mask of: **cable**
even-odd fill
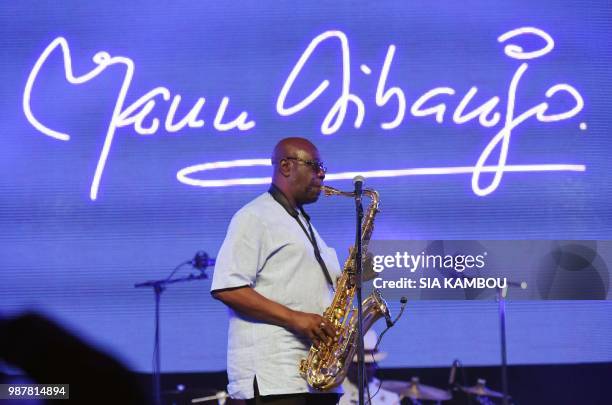
[[[169,276],[163,281],[169,281],[176,272],[183,266],[192,262],[191,260],[187,260],[187,261],[181,263],[173,269]]]
[[[376,344],[374,348],[370,354],[372,358],[372,362],[378,369],[378,365],[375,359],[374,355],[377,351],[380,344],[385,333],[391,328],[395,325],[402,315],[405,309],[408,300],[405,296],[400,299],[401,306],[400,311],[395,319],[391,322],[390,326],[388,326],[383,330],[379,336]],[[370,395],[369,388],[369,383],[366,385],[368,393],[369,402],[371,405],[371,400],[377,395],[380,390],[382,386],[382,382],[381,380],[374,395]]]

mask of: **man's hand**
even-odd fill
[[[308,337],[312,341],[315,346],[319,346],[321,343],[330,344],[336,339],[336,331],[332,324],[326,319],[321,316],[316,314],[294,311],[294,315],[291,322],[288,326],[288,328],[297,334]]]
[[[317,346],[322,343],[330,343],[337,337],[334,328],[330,322],[321,316],[316,314],[297,311],[293,310],[276,302],[270,300],[258,293],[249,286],[245,286],[234,289],[213,291],[212,294],[214,298],[218,299],[230,307],[244,315],[269,323],[283,327],[295,333],[308,338]]]

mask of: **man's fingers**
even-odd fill
[[[317,337],[320,341],[328,344],[332,343],[336,335],[335,330],[329,321],[321,317],[316,333]]]
[[[336,337],[336,332],[334,327],[330,321],[319,315],[315,314],[306,314],[302,313],[300,317],[302,319],[297,323],[303,325],[295,329],[301,334],[305,335],[317,346],[323,343],[330,344]]]
[[[323,342],[325,342],[329,339],[328,338],[323,328],[319,325],[320,326],[315,329],[315,338]]]
[[[323,331],[327,339],[328,338],[335,338],[336,334],[336,333],[335,329],[331,323],[331,322],[326,319],[321,317],[321,320],[319,325],[321,330]]]
[[[336,338],[336,331],[334,327],[332,326],[330,322],[326,321],[324,328],[323,328],[327,336],[332,339],[332,340]]]

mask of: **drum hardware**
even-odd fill
[[[511,395],[504,395],[503,393],[495,391],[487,387],[486,386],[486,380],[482,379],[478,379],[476,385],[471,387],[459,386],[460,390],[466,393],[466,394],[475,396],[478,403],[482,405],[493,405],[495,402],[490,398],[498,398],[505,399],[511,403]]]
[[[209,404],[217,404],[222,405],[226,403],[226,399],[230,397],[225,391],[212,388],[188,388],[182,384],[178,384],[175,389],[165,390],[161,392],[162,403],[169,405],[186,405],[194,403]]]
[[[193,398],[190,403],[202,403],[212,401],[217,401],[218,405],[223,405],[226,403],[226,399],[229,398],[229,394],[227,392],[223,391],[219,391],[212,395],[207,396],[198,398]]]
[[[418,377],[412,377],[411,382],[398,381],[392,380],[382,381],[381,388],[396,393],[400,396],[400,399],[409,398],[416,404],[421,400],[430,401],[435,401],[439,402],[449,400],[452,398],[451,393],[445,390],[430,386],[421,384]]]

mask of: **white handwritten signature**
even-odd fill
[[[481,126],[490,128],[500,124],[500,128],[483,150],[474,166],[413,168],[334,173],[327,174],[327,180],[349,179],[358,174],[374,177],[394,177],[420,175],[472,174],[472,190],[476,195],[485,196],[497,189],[505,172],[562,171],[585,171],[586,166],[578,164],[551,164],[507,165],[507,159],[512,131],[531,117],[543,123],[566,120],[575,116],[585,107],[582,95],[568,83],[554,84],[543,94],[548,100],[563,92],[573,99],[574,105],[570,110],[548,115],[549,104],[544,101],[516,115],[516,96],[521,79],[529,67],[526,61],[542,57],[554,49],[553,37],[535,27],[521,27],[498,36],[498,42],[503,43],[522,35],[535,35],[544,41],[545,46],[530,52],[525,51],[517,44],[507,44],[503,50],[508,57],[522,61],[511,78],[506,99],[505,117],[502,121],[500,112],[496,111],[501,98],[495,96],[468,111],[469,105],[479,89],[473,85],[462,98],[452,114],[452,121],[458,125],[477,119]],[[135,63],[127,57],[112,57],[102,50],[93,56],[94,68],[81,76],[75,76],[67,40],[61,37],[52,41],[40,55],[28,77],[23,96],[23,110],[29,122],[42,133],[56,139],[66,141],[70,139],[69,135],[47,127],[36,118],[31,108],[32,91],[43,66],[52,52],[59,48],[63,56],[65,79],[72,84],[83,84],[94,78],[113,65],[125,66],[125,72],[96,168],[90,191],[90,199],[95,200],[98,195],[101,180],[116,130],[122,127],[132,126],[135,132],[142,135],[156,134],[159,129],[159,119],[154,117],[148,127],[143,124],[154,108],[158,96],[170,103],[163,127],[168,132],[176,132],[186,127],[199,128],[205,124],[198,116],[204,106],[205,98],[200,97],[186,115],[175,123],[176,113],[181,100],[181,94],[172,95],[168,88],[160,86],[153,89],[128,106],[123,106],[134,75]],[[350,107],[355,107],[354,128],[361,128],[366,113],[363,100],[351,91],[351,76],[350,53],[347,35],[340,31],[327,31],[313,39],[302,54],[288,76],[277,99],[276,108],[279,115],[291,116],[309,107],[329,88],[330,81],[326,78],[308,95],[293,105],[287,106],[287,99],[310,58],[323,42],[339,40],[342,65],[342,83],[339,96],[322,121],[321,134],[328,135],[336,133],[343,125]],[[198,164],[179,170],[176,177],[182,183],[202,187],[220,187],[249,184],[264,184],[270,181],[270,177],[209,180],[196,179],[193,175],[206,171],[234,167],[270,165],[269,159],[242,159],[238,160]],[[377,107],[396,107],[394,119],[381,123],[382,130],[392,130],[403,124],[408,104],[402,88],[387,85],[390,70],[397,49],[395,45],[389,45],[378,79],[375,96]],[[446,102],[433,100],[456,95],[456,91],[450,87],[436,87],[424,93],[410,107],[410,114],[415,117],[433,116],[438,124],[444,123],[447,107]],[[225,95],[218,106],[213,125],[216,131],[240,130],[247,131],[256,125],[245,110],[231,121],[224,121],[230,98]],[[489,185],[481,186],[481,173],[494,173]],[[359,69],[368,76],[373,71],[363,63]],[[587,124],[581,123],[580,128],[585,129]]]

